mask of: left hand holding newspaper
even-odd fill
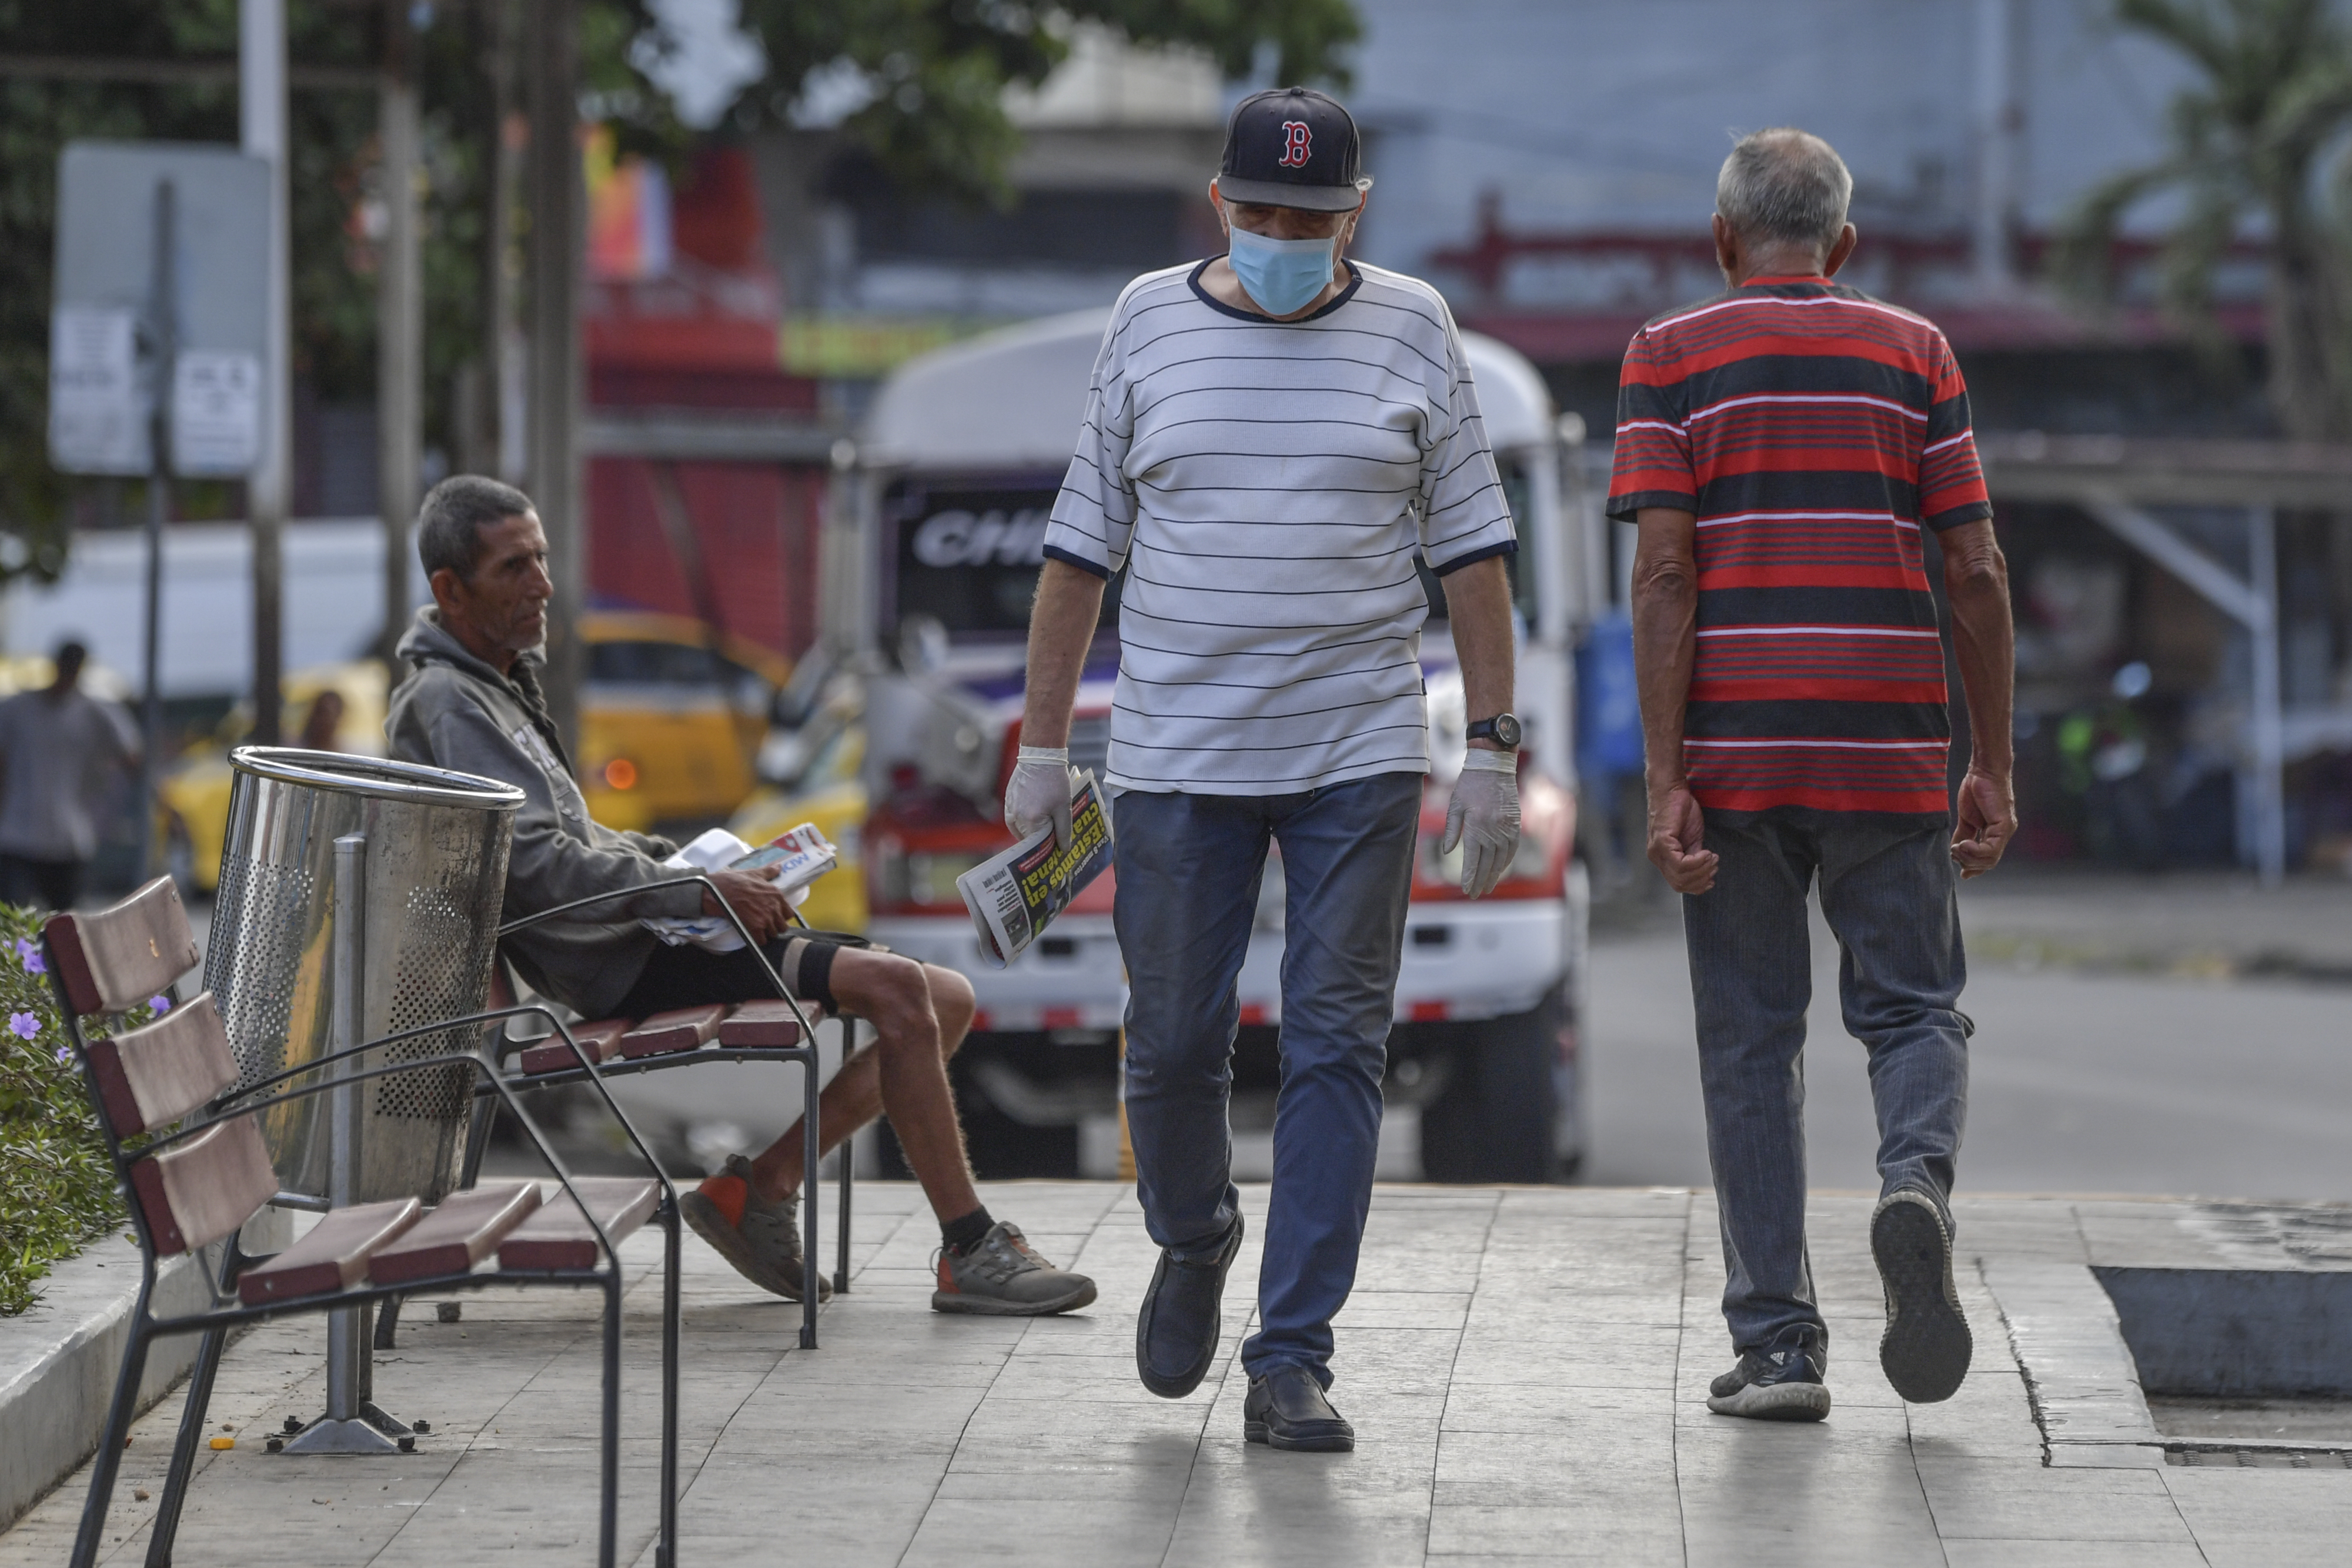
[[[775,883],[795,908],[806,900],[810,883],[837,864],[837,851],[813,823],[802,823],[757,850],[724,829],[709,829],[661,863],[667,869],[684,871],[759,870],[776,866]],[[669,946],[693,944],[713,952],[732,952],[746,945],[733,924],[725,915],[708,915],[691,918],[655,917],[641,922]]]
[[[1023,836],[1014,845],[958,877],[956,884],[979,935],[982,957],[994,968],[1005,968],[1112,860],[1112,836],[1092,771],[1078,776],[1068,803],[1067,841],[1057,841],[1056,824],[1049,821]],[[1008,820],[1020,821],[1009,808]]]

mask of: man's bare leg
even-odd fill
[[[887,1113],[908,1160],[941,1222],[956,1219],[982,1207],[971,1177],[945,1065],[967,1035],[974,1009],[973,992],[961,975],[894,956],[845,948],[835,958],[829,982],[844,1011],[872,1023],[878,1038],[839,1071],[820,1094],[821,1152],[829,1151],[859,1128]],[[797,1191],[802,1172],[803,1122],[798,1121],[752,1163],[754,1183],[762,1197],[774,1201]]]

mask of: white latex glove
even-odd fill
[[[1473,747],[1469,749],[1449,803],[1441,852],[1450,853],[1459,843],[1465,848],[1462,890],[1471,899],[1485,896],[1502,878],[1513,858],[1521,831],[1516,754]]]
[[[1069,767],[1067,747],[1034,747],[1023,746],[1018,750],[1015,768],[1005,789],[1004,821],[1017,838],[1024,838],[1051,823],[1056,846],[1066,849],[1071,841],[1071,799],[1078,785],[1077,774]]]

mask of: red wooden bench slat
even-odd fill
[[[782,999],[744,1001],[719,1026],[717,1038],[722,1047],[758,1048],[782,1048],[799,1044],[801,1029],[790,1005]]]
[[[88,1053],[107,1117],[119,1139],[173,1124],[231,1085],[239,1073],[209,990],[146,1026],[88,1044]]]
[[[710,1040],[730,1009],[723,1004],[710,1004],[657,1013],[646,1019],[621,1038],[620,1054],[630,1059],[696,1050]]]
[[[473,1269],[541,1205],[540,1183],[498,1184],[454,1193],[404,1233],[373,1252],[367,1260],[368,1278],[376,1284],[393,1284],[424,1278],[461,1274]]]
[[[222,1123],[153,1156],[136,1159],[131,1167],[132,1191],[161,1257],[198,1249],[238,1228],[278,1192],[277,1178],[254,1116],[242,1116]]]
[[[347,1290],[368,1273],[370,1254],[416,1225],[422,1207],[414,1197],[340,1208],[327,1213],[300,1240],[265,1263],[245,1272],[238,1281],[239,1298],[249,1307]]]
[[[58,965],[58,977],[76,1012],[82,1014],[119,1011],[143,1003],[198,964],[196,946],[174,883],[167,876],[155,879],[116,905],[96,913],[55,915],[44,928]]]
[[[570,1026],[572,1037],[593,1062],[601,1063],[610,1060],[619,1048],[622,1039],[631,1028],[630,1020],[615,1019]],[[535,1074],[578,1067],[580,1059],[559,1034],[522,1051],[519,1061],[524,1074]]]
[[[544,1202],[497,1249],[499,1269],[519,1271],[591,1269],[597,1263],[599,1249],[594,1234],[571,1197],[556,1187],[546,1194]],[[637,1228],[653,1214],[658,1198],[659,1185],[650,1178],[588,1177],[574,1180],[580,1195],[616,1245]]]

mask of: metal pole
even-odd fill
[[[143,884],[155,872],[154,800],[162,737],[162,714],[159,685],[163,533],[170,505],[170,433],[177,347],[174,253],[176,225],[175,188],[169,179],[156,186],[154,204],[152,329],[155,340],[155,394],[152,413],[151,468],[146,537],[143,668],[142,742],[134,816],[140,839],[138,880]]]
[[[354,1305],[328,1313],[327,1412],[286,1445],[286,1453],[372,1454],[399,1451],[394,1442],[369,1421],[366,1400],[371,1336],[366,1308]],[[367,840],[363,834],[347,834],[334,840],[335,881],[331,968],[332,988],[331,1049],[341,1052],[356,1046],[363,1040],[364,879]],[[328,1196],[331,1208],[342,1209],[358,1200],[362,1171],[362,1090],[352,1076],[364,1070],[364,1059],[353,1056],[341,1061],[337,1086],[329,1096],[331,1134]]]
[[[2262,886],[2275,887],[2283,881],[2285,859],[2285,827],[2283,780],[2284,760],[2283,697],[2279,642],[2275,511],[2267,505],[2249,509],[2249,570],[2257,614],[2248,628],[2252,641],[2253,711],[2252,720],[2255,789],[2256,861]]]
[[[495,370],[495,471],[499,478],[518,486],[529,482],[528,344],[521,325],[520,287],[524,268],[517,246],[517,213],[524,184],[530,123],[519,105],[518,63],[520,0],[490,0],[485,20],[488,32],[488,65],[498,139],[493,162],[491,209],[487,231],[486,288],[490,310],[487,349]]]
[[[409,617],[409,529],[417,509],[420,461],[420,395],[422,363],[422,289],[416,188],[418,155],[418,99],[411,65],[414,48],[411,6],[403,0],[385,0],[378,99],[383,187],[387,223],[378,274],[378,395],[379,497],[383,536],[383,624],[377,656],[389,666]]]
[[[582,391],[577,300],[583,240],[582,167],[577,141],[576,0],[530,0],[525,46],[528,67],[530,308],[529,422],[531,492],[551,548],[549,568],[556,588],[549,611],[544,690],[551,715],[567,746],[577,750],[580,661],[575,622],[584,579],[582,478],[577,437]]]
[[[260,459],[247,480],[247,507],[252,546],[254,729],[250,737],[255,744],[274,745],[281,738],[282,585],[281,529],[289,504],[291,456],[289,308],[290,285],[285,0],[239,0],[239,81],[242,146],[247,153],[268,160],[271,169],[265,350],[261,392],[263,425]]]

